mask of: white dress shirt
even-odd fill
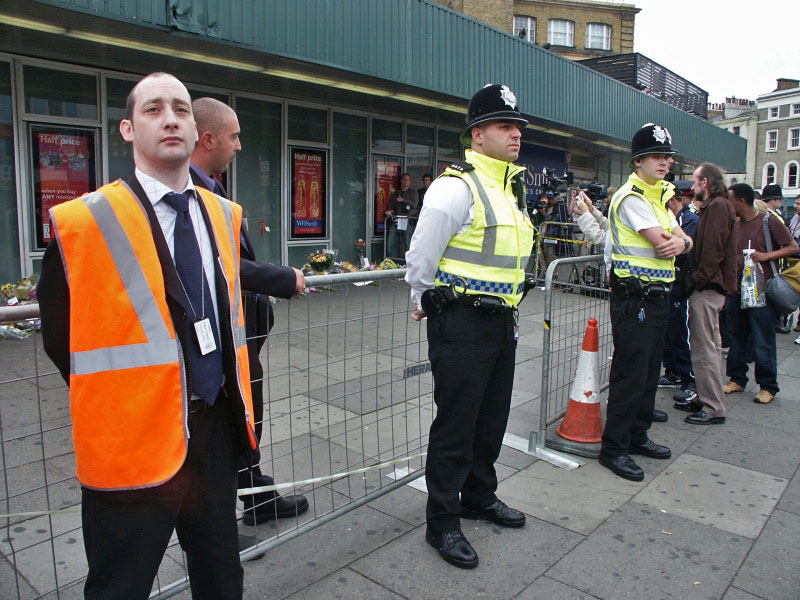
[[[197,197],[197,191],[189,177],[183,192],[190,191],[189,211],[200,250],[204,271],[211,296],[219,334],[219,316],[215,281],[215,273],[213,256],[210,237],[206,228]],[[168,246],[171,255],[174,262],[174,230],[177,217],[177,212],[161,199],[168,193],[172,193],[172,189],[136,168],[135,175],[152,204]],[[200,317],[200,309],[196,307],[197,317]]]
[[[438,269],[439,262],[452,236],[468,231],[472,223],[474,214],[474,206],[471,192],[467,184],[458,177],[440,177],[433,182],[426,193],[423,207],[406,256],[407,273],[405,279],[411,288],[411,299],[418,308],[421,296],[426,290],[434,287],[434,278]]]

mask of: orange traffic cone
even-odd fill
[[[569,400],[565,416],[557,431],[558,435],[572,441],[586,443],[597,443],[601,441],[603,426],[599,398],[599,364],[597,319],[589,318],[575,376],[570,391]]]

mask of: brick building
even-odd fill
[[[440,0],[439,3],[541,46],[547,46],[551,51],[571,59],[580,59],[633,52],[635,15],[641,10],[632,4],[586,0]]]
[[[756,144],[756,155],[755,184],[760,188],[770,183],[779,183],[783,188],[785,204],[791,206],[794,198],[800,194],[800,80],[783,78],[777,80],[777,87],[774,91],[759,96],[757,100],[758,114],[758,134]]]

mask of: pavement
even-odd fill
[[[672,448],[673,456],[667,462],[637,457],[646,474],[641,484],[620,479],[591,459],[574,471],[563,470],[505,445],[498,461],[499,497],[528,515],[523,529],[504,529],[485,521],[463,521],[463,530],[481,558],[477,570],[464,571],[446,564],[424,540],[426,492],[419,479],[269,550],[264,558],[244,563],[245,599],[367,599],[516,598],[530,600],[657,598],[748,600],[800,599],[800,485],[797,475],[800,459],[800,346],[793,345],[794,334],[778,336],[779,382],[782,390],[769,406],[751,402],[758,389],[752,380],[744,392],[728,396],[728,417],[725,425],[695,426],[684,423],[685,413],[672,409],[672,389],[658,391],[657,407],[669,413],[668,423],[652,425],[651,438]],[[305,333],[297,337],[284,323],[302,323],[299,313],[287,314],[290,303],[280,303],[266,362],[272,373],[267,390],[272,437],[267,454],[279,482],[310,473],[353,468],[355,447],[377,461],[388,451],[364,432],[390,427],[392,438],[388,454],[423,449],[432,412],[429,376],[424,366],[424,328],[412,329],[403,316],[391,328],[406,327],[405,340],[414,339],[416,356],[368,335],[345,327],[322,344]],[[20,355],[21,361],[0,365],[0,424],[2,428],[4,480],[14,499],[8,511],[41,508],[40,494],[19,492],[39,477],[32,466],[45,455],[51,506],[73,506],[79,493],[73,478],[66,394],[56,375],[42,378],[38,396],[14,378],[33,373],[31,362],[18,350],[31,344],[0,339],[0,356]],[[78,515],[71,512],[48,521],[46,516],[14,523],[2,529],[0,549],[9,556],[9,538],[15,542],[16,579],[10,558],[0,562],[0,598],[37,597],[58,572],[59,581],[69,581],[85,569]],[[537,427],[541,370],[543,293],[533,292],[522,308],[522,330],[508,432],[522,437]],[[309,489],[310,514],[322,514],[353,496],[354,481],[388,481],[383,471]],[[163,586],[183,575],[180,553],[173,547],[162,565],[158,578]],[[403,402],[374,393],[365,409],[366,380],[378,381],[388,372],[388,386]],[[282,520],[241,530],[265,540],[291,527]],[[355,298],[330,295],[317,301],[328,315]],[[80,585],[62,588],[60,598],[80,597]],[[282,464],[280,448],[295,449],[290,464]],[[407,302],[407,291],[399,286],[392,303]],[[46,541],[51,527],[55,535],[54,552]],[[47,433],[34,435],[39,417]],[[417,381],[414,393],[409,393],[408,375]],[[47,361],[40,354],[40,369],[47,371]],[[353,381],[361,394],[354,404]],[[405,433],[394,423],[402,419]],[[421,460],[407,465],[419,469]],[[187,590],[176,597],[191,598]]]

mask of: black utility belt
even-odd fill
[[[473,294],[468,294],[459,297],[455,303],[459,305],[467,306],[471,307],[480,312],[490,314],[511,312],[516,310],[506,303],[503,299],[496,296]]]
[[[630,277],[624,278],[616,278],[616,284],[626,291],[627,296],[646,297],[664,297],[668,295],[671,288],[670,284],[662,282],[654,282],[650,281],[646,278]]]

